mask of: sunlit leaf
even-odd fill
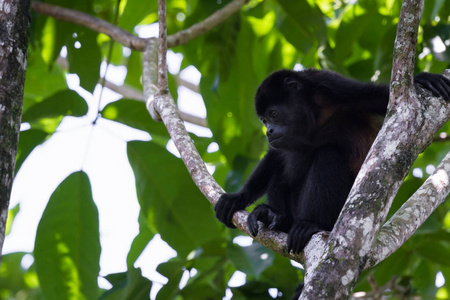
[[[72,174],[62,182],[52,195],[43,214],[38,226],[34,251],[36,268],[42,290],[47,299],[77,299],[96,299],[98,295],[97,278],[99,271],[100,243],[99,238],[99,223],[97,209],[93,201],[89,180],[86,174],[82,172]]]

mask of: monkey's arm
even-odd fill
[[[231,228],[235,228],[231,220],[233,215],[236,211],[244,209],[249,205],[265,194],[273,173],[273,170],[278,167],[279,161],[277,154],[273,150],[269,150],[267,153],[247,180],[241,190],[235,193],[226,193],[221,196],[214,208],[218,219],[227,226]]]

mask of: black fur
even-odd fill
[[[261,222],[270,228],[288,233],[288,251],[301,252],[313,234],[322,231],[331,231],[343,206],[357,174],[381,126],[382,119],[386,112],[389,96],[389,86],[355,81],[329,71],[308,69],[300,72],[285,70],[275,72],[263,81],[256,93],[255,100],[256,112],[267,128],[267,136],[269,143],[269,150],[239,192],[223,194],[215,207],[217,218],[229,227],[234,228],[231,220],[235,211],[245,208],[263,195],[267,193],[268,203],[256,207],[247,220],[251,234],[257,236],[259,227],[257,221]],[[415,77],[416,83],[445,98],[450,99],[450,81],[440,75],[421,73]]]

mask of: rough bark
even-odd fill
[[[4,0],[0,2],[0,254],[4,241],[6,220],[14,175],[15,163],[17,151],[23,100],[23,93],[27,61],[28,42],[29,30],[29,1],[22,1]]]
[[[450,191],[450,151],[439,165],[434,172],[416,192],[402,206],[383,226],[380,231],[376,241],[372,247],[365,269],[370,268],[382,261],[397,250],[426,220],[431,213],[445,200]]]

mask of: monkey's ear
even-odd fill
[[[300,91],[302,86],[300,82],[295,78],[291,77],[288,77],[284,79],[284,85],[293,91],[297,92]]]

